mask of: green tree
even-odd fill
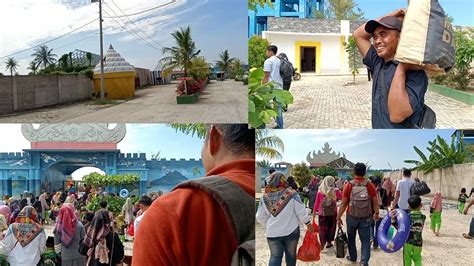
[[[229,71],[231,64],[235,59],[236,58],[231,58],[227,49],[226,50],[220,53],[219,56],[219,60],[217,60],[216,65],[220,70],[224,72],[224,73],[226,77],[229,73]]]
[[[273,8],[272,0],[248,0],[248,9],[251,10],[256,10],[257,6],[259,6],[263,8],[266,3],[269,7]]]
[[[12,57],[11,57],[6,60],[8,61],[5,61],[6,66],[6,70],[9,71],[10,71],[11,76],[13,77],[13,72],[17,72],[16,71],[19,66],[19,64],[17,60],[16,60]]]
[[[271,164],[268,160],[262,159],[264,160],[258,161],[256,162],[257,166],[263,168],[268,168],[272,165]]]
[[[255,135],[255,150],[256,156],[258,156],[269,159],[282,159],[282,152],[284,152],[284,144],[282,140],[277,136],[271,134],[271,131],[264,129],[259,129],[261,130],[256,130]]]
[[[303,187],[308,185],[313,175],[310,170],[308,166],[303,162],[294,165],[292,169],[291,175],[297,179],[299,184]]]
[[[456,48],[455,61],[455,65],[453,70],[453,74],[451,75],[451,79],[454,83],[457,89],[464,90],[468,88],[469,83],[471,79],[469,72],[471,68],[471,64],[474,58],[474,40],[472,37],[474,34],[474,29],[470,29],[467,31],[463,31],[459,30],[454,32],[455,36],[455,44]]]
[[[193,77],[193,79],[198,80],[203,80],[207,77],[209,76],[210,72],[209,65],[206,61],[204,57],[200,56],[196,57],[191,60],[191,67],[189,71],[189,75]]]
[[[349,65],[350,70],[353,77],[353,84],[356,84],[355,80],[356,74],[360,73],[359,72],[359,68],[363,67],[362,66],[362,63],[360,54],[357,47],[355,40],[353,36],[349,36],[348,42],[344,42],[345,50],[346,51],[348,55]]]
[[[230,70],[230,74],[231,78],[234,78],[239,77],[239,78],[243,76],[245,71],[244,70],[243,65],[240,59],[236,59],[231,63]]]
[[[191,135],[192,136],[196,135],[199,138],[204,139],[206,135],[207,130],[205,124],[198,124],[200,123],[192,124],[184,124],[174,123],[172,124],[168,124],[168,126],[174,129],[178,132],[181,132],[187,135]]]
[[[248,44],[248,56],[249,64],[250,68],[254,68],[263,67],[264,62],[266,59],[266,54],[267,48],[270,44],[267,40],[260,37],[261,36],[254,35],[249,39]]]
[[[63,70],[63,71],[67,71],[66,70],[69,66],[69,61],[68,63],[69,59],[68,60],[69,56],[68,54],[63,54],[58,60],[58,64],[59,68]]]
[[[322,19],[350,20],[352,21],[357,20],[364,20],[364,14],[360,8],[358,8],[356,3],[352,0],[328,0],[325,4],[323,10],[315,10],[314,15],[315,13],[315,18]]]
[[[415,160],[405,160],[405,163],[414,164],[417,166],[413,169],[422,171],[426,174],[430,173],[435,169],[445,168],[453,166],[455,164],[460,164],[464,163],[468,156],[468,150],[463,143],[463,136],[462,134],[461,139],[457,144],[456,141],[455,136],[452,136],[451,143],[449,146],[446,141],[438,135],[434,140],[428,142],[429,146],[427,149],[430,153],[427,157],[418,147],[414,146],[414,150],[420,157],[421,161]]]
[[[180,30],[176,31],[171,34],[175,41],[175,46],[171,47],[164,47],[161,53],[169,55],[160,60],[163,65],[164,73],[170,73],[174,68],[179,67],[183,69],[186,77],[188,72],[192,65],[192,59],[198,56],[201,50],[197,50],[195,43],[192,39],[190,26],[184,28],[180,28]]]
[[[274,82],[263,84],[262,83],[264,73],[263,68],[258,68],[250,71],[248,90],[248,96],[249,124],[254,128],[258,128],[266,124],[271,122],[272,119],[277,117],[277,113],[278,105],[285,106],[293,103],[293,96],[289,91],[278,89],[274,89]]]
[[[312,169],[311,170],[312,174],[314,175],[323,177],[323,178],[327,176],[331,176],[336,177],[337,175],[337,171],[333,168],[329,166],[323,166],[318,168]]]
[[[39,69],[37,64],[33,61],[31,61],[29,66],[28,69],[32,71],[28,74],[35,75],[38,73],[38,69]]]
[[[88,52],[86,54],[86,58],[88,61],[88,66],[90,67],[92,63],[92,53]]]
[[[38,66],[42,65],[44,70],[45,69],[49,66],[54,64],[57,60],[54,58],[58,56],[57,55],[52,53],[53,49],[49,49],[46,45],[41,45],[35,49],[35,53],[31,54],[34,58],[35,56],[34,61]]]

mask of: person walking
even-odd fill
[[[288,186],[287,179],[282,172],[274,172],[271,176],[270,181],[266,187],[265,192],[260,201],[256,216],[257,221],[265,228],[266,235],[271,254],[270,257],[269,266],[273,266],[282,265],[282,259],[285,254],[286,265],[291,266],[296,265],[297,253],[296,255],[297,246],[300,234],[300,224],[305,224],[308,230],[313,232],[310,218],[297,192]]]
[[[431,229],[436,236],[440,236],[439,232],[440,230],[441,225],[442,203],[442,196],[440,191],[438,191],[433,198],[430,205],[430,213],[431,225]]]
[[[76,216],[73,206],[69,204],[64,204],[62,208],[60,209],[53,232],[55,249],[56,253],[60,255],[61,259],[61,266],[82,266],[86,264],[86,257],[79,253],[79,248],[80,240],[85,238],[85,230],[83,225]]]
[[[292,79],[295,74],[295,70],[293,66],[285,53],[281,53],[277,56],[280,60],[281,65],[280,70],[280,74],[282,78],[283,84],[283,90],[289,90],[291,86]]]
[[[6,255],[9,265],[29,265],[33,266],[39,263],[42,255],[46,249],[46,235],[42,227],[37,220],[37,211],[31,206],[25,206],[20,212],[16,218],[15,222],[10,225],[6,234],[5,237],[0,244],[0,255]]]
[[[472,216],[471,219],[469,230],[469,232],[467,233],[463,233],[463,237],[467,239],[473,239],[474,237],[474,216]],[[466,216],[467,215],[470,208],[470,207],[474,205],[474,198],[472,199],[471,199],[469,203],[465,207],[463,212]]]
[[[121,213],[123,215],[125,224],[127,229],[126,231],[127,233],[129,228],[134,222],[134,220],[135,218],[133,214],[134,210],[134,206],[131,198],[127,198],[126,202],[125,203],[122,208]]]
[[[152,198],[147,195],[142,195],[138,203],[140,207],[141,213],[141,215],[138,215],[137,213],[137,217],[134,222],[134,231],[137,231],[140,224],[145,215],[146,212],[152,204]]]
[[[410,190],[415,181],[411,179],[411,170],[404,167],[403,172],[403,178],[397,182],[394,202],[393,200],[392,205],[392,209],[396,208],[400,208],[404,210],[408,213],[409,212],[408,199],[410,196]]]
[[[281,63],[280,59],[276,56],[278,49],[276,45],[271,45],[267,47],[266,54],[267,58],[264,63],[264,76],[261,84],[265,84],[271,81],[273,81],[274,86],[273,89],[279,89],[279,90],[283,89],[283,80],[280,74],[280,67]],[[283,110],[282,112],[283,107],[278,103],[277,110],[277,114],[276,121],[278,129],[283,129]]]
[[[335,183],[334,177],[330,176],[326,176],[319,187],[316,198],[315,202],[313,218],[317,212],[318,216],[319,232],[320,241],[322,250],[327,243],[326,248],[329,248],[333,246],[332,242],[335,236],[336,226],[337,208],[336,201],[342,199],[342,194],[340,190],[336,188]]]
[[[337,215],[337,220],[338,226],[342,227],[343,223],[341,218],[347,208],[346,218],[348,237],[348,245],[349,255],[346,259],[352,262],[357,262],[357,251],[355,241],[357,231],[361,242],[361,265],[368,265],[370,258],[370,233],[372,216],[375,221],[379,220],[379,206],[377,198],[377,194],[375,186],[370,182],[364,178],[366,171],[366,166],[362,163],[357,163],[354,168],[354,180],[350,181],[344,186],[341,206]]]
[[[315,205],[316,195],[318,191],[319,185],[319,181],[318,177],[314,176],[311,179],[309,185],[308,183],[308,188],[309,208],[311,209],[311,213],[315,212],[313,211]]]
[[[89,248],[87,252],[88,260],[86,265],[101,266],[115,265],[121,263],[124,257],[124,248],[122,243],[119,238],[118,234],[114,231],[108,210],[101,209],[96,212],[92,221],[86,233],[84,240],[84,245]]]
[[[380,219],[376,221],[374,219],[373,222],[374,226],[372,230],[373,230],[373,248],[376,249],[379,247],[377,237],[378,232],[378,228],[382,222],[382,218],[384,218],[387,214],[388,216],[388,209],[390,205],[390,202],[389,197],[387,193],[387,189],[383,188],[381,184],[381,179],[379,176],[375,176],[373,180],[373,183],[376,188],[377,193],[377,197],[379,205]]]

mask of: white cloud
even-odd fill
[[[92,3],[88,0],[75,0],[71,1],[59,0],[22,0],[20,1],[0,1],[0,10],[0,57],[25,49],[68,32],[98,17],[98,3]],[[170,28],[179,21],[181,16],[208,2],[206,1],[177,0],[172,5],[129,18],[134,21],[135,26],[125,18],[117,19],[121,24],[133,29],[142,36],[156,36],[159,43],[162,35],[169,35]],[[136,13],[171,1],[172,0],[112,0],[127,14]],[[120,34],[120,40],[138,42],[131,35],[119,26],[113,19],[105,18],[103,23],[104,31],[109,35]],[[33,52],[30,50],[14,56],[20,63],[19,73],[25,74]],[[110,0],[106,0],[104,7],[104,17],[115,16],[110,10],[111,7],[118,15],[123,15]],[[97,31],[98,22],[89,25],[73,33]],[[47,45],[55,48],[55,42]]]
[[[0,124],[0,152],[22,152],[23,149],[30,149],[30,142],[25,139],[21,133],[21,124]]]

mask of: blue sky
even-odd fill
[[[454,18],[453,25],[474,26],[474,1],[470,0],[438,0],[446,13]],[[406,8],[407,4],[407,0],[355,0],[355,2],[358,6],[365,13],[365,18],[369,19],[373,19],[379,17],[399,8]]]
[[[170,32],[177,31],[181,27],[191,26],[193,39],[201,53],[209,62],[214,63],[218,58],[218,54],[227,48],[232,56],[247,62],[247,17],[247,3],[241,0],[203,0],[199,1],[185,0],[177,0],[173,5],[131,17],[132,23],[124,18],[115,20],[104,18],[104,51],[111,44],[131,65],[152,69],[156,67],[158,61],[163,56],[160,48],[174,45]],[[91,4],[89,0],[23,0],[19,1],[0,1],[0,58],[20,50],[39,44],[43,41],[49,40],[87,23],[98,16],[98,3]],[[98,20],[79,31],[53,42],[47,44],[59,58],[62,54],[70,52],[77,48],[99,54],[99,40],[98,31],[99,25]],[[104,17],[115,16],[112,9],[120,16],[119,6],[127,15],[147,9],[172,1],[170,0],[104,0]],[[19,74],[28,74],[27,67],[32,58],[33,50],[12,56],[20,62]],[[129,29],[148,40],[155,48],[151,47],[144,42],[136,39],[117,24],[127,25]],[[0,72],[5,73],[4,57],[0,62]]]
[[[200,159],[203,140],[198,138],[178,132],[171,128],[161,124],[127,124],[127,132],[125,138],[118,144],[118,148],[124,153],[146,153],[149,160],[154,153],[160,152],[160,157],[170,159],[170,158],[181,159]],[[0,152],[22,152],[22,149],[30,149],[30,143],[25,139],[21,133],[21,124],[0,124]]]
[[[340,152],[345,154],[347,159],[355,163],[358,162],[369,163],[373,169],[389,169],[388,162],[395,169],[407,166],[413,166],[404,163],[403,161],[409,159],[419,159],[412,146],[416,146],[426,153],[426,148],[428,141],[432,140],[438,135],[445,139],[450,143],[452,134],[455,130],[361,130],[354,129],[348,130],[320,130],[286,129],[284,130],[273,130],[272,133],[278,136],[283,140],[285,147],[282,160],[275,160],[272,162],[284,161],[294,163],[306,162],[306,157],[309,152],[315,151],[316,153],[323,147],[324,143],[328,142],[335,152]]]

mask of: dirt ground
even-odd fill
[[[423,198],[424,207],[422,211],[427,217],[423,231],[423,237],[424,241],[422,255],[424,265],[473,265],[474,257],[474,240],[470,240],[462,238],[462,233],[467,233],[469,229],[469,224],[474,213],[473,207],[467,215],[459,214],[456,208],[456,201],[444,200],[443,205],[442,222],[441,226],[440,237],[436,237],[430,229],[429,206],[431,198]],[[402,258],[402,249],[394,253],[386,253],[379,248],[371,251],[370,265],[403,265]],[[256,238],[257,265],[267,265],[269,260],[270,254],[264,233],[264,230],[258,222],[256,225]],[[353,265],[345,259],[335,258],[334,247],[321,251],[321,257],[320,262],[306,263],[297,260],[297,265]],[[306,229],[302,227],[298,248],[302,244]],[[360,242],[358,237],[356,237],[357,248],[358,252],[358,260],[360,260]]]

